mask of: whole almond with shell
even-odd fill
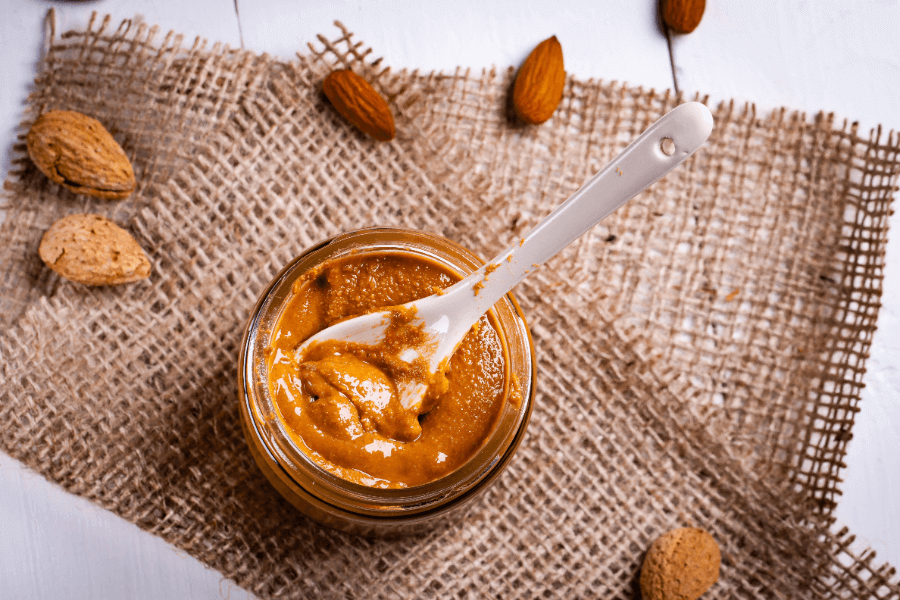
[[[676,32],[685,34],[694,31],[699,24],[704,14],[706,0],[661,0],[662,4],[661,8],[664,21]]]
[[[54,110],[41,115],[30,128],[26,138],[27,149],[32,160],[41,172],[53,181],[76,193],[111,200],[123,199],[134,191],[136,184],[132,166],[124,151],[99,121],[78,112],[65,110]]]
[[[516,76],[513,91],[513,105],[516,115],[524,122],[530,124],[540,124],[550,119],[562,98],[566,76],[561,46],[555,35],[537,45],[523,63]]]
[[[54,223],[44,234],[39,247],[39,255],[45,264],[60,275],[72,281],[94,286],[124,284],[147,278],[152,270],[149,260],[139,245],[129,233],[101,215],[91,214],[77,214],[65,217]]]
[[[395,137],[395,126],[393,116],[386,100],[364,79],[353,71],[344,69],[331,72],[323,82],[323,92],[337,112],[366,134],[378,141],[389,141]]]
[[[679,528],[668,532],[653,542],[644,560],[640,576],[640,587],[643,600],[696,600],[717,581],[721,562],[721,554],[718,546],[712,536],[704,530],[693,528]]]

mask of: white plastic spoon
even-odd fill
[[[520,281],[604,218],[682,163],[706,141],[713,128],[712,114],[704,104],[692,102],[676,107],[652,125],[602,170],[531,230],[523,239],[502,252],[491,261],[438,295],[429,296],[403,306],[415,308],[417,321],[433,342],[424,347],[406,350],[400,358],[411,361],[424,354],[433,374],[443,360],[450,357],[474,323]],[[296,356],[300,356],[310,344],[335,340],[370,345],[379,345],[390,322],[390,311],[371,313],[343,321],[315,334],[299,347]],[[403,407],[409,408],[421,402],[427,386],[417,385],[399,390]]]

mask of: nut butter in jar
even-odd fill
[[[445,384],[418,414],[404,415],[402,410],[386,410],[397,403],[389,379],[378,368],[332,350],[312,358],[294,358],[294,350],[307,338],[335,322],[366,311],[402,304],[448,287],[483,264],[476,256],[447,239],[418,230],[375,228],[349,232],[313,246],[287,265],[262,294],[248,322],[240,352],[239,393],[243,429],[253,456],[268,479],[283,496],[306,515],[327,526],[362,535],[409,534],[445,521],[484,491],[508,463],[521,440],[532,409],[535,373],[533,344],[520,309],[512,295],[505,296],[471,330],[451,358]],[[361,399],[358,392],[364,388],[369,397]]]

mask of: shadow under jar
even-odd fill
[[[466,462],[439,478],[419,485],[385,489],[350,481],[325,468],[307,454],[302,440],[288,427],[270,388],[270,344],[296,287],[325,264],[371,256],[400,256],[433,263],[461,278],[477,269],[484,262],[462,247],[440,236],[416,230],[392,228],[372,228],[352,231],[324,241],[304,251],[277,275],[261,296],[249,320],[240,349],[238,381],[242,424],[251,452],[264,474],[285,498],[310,518],[339,530],[362,535],[399,535],[413,533],[446,522],[486,489],[506,466],[522,439],[532,410],[535,378],[533,344],[520,308],[510,293],[492,307],[489,317],[502,347],[504,376],[502,404],[485,438]]]

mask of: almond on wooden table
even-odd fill
[[[706,0],[661,0],[662,4],[662,15],[665,22],[677,33],[690,33],[698,26],[704,13]]]
[[[550,119],[562,98],[565,82],[565,73],[562,49],[558,39],[554,36],[537,45],[526,59],[517,74],[513,90],[513,106],[518,117],[527,124],[540,124]]]
[[[323,91],[325,95],[339,113],[359,129],[374,139],[380,141],[389,141],[395,137],[395,125],[389,105],[367,81],[353,71],[344,69],[331,72],[323,82]]]
[[[668,532],[653,542],[643,562],[640,577],[640,587],[643,600],[696,600],[718,580],[721,558],[719,547],[712,536],[704,530],[695,528],[679,528]]]
[[[129,233],[101,215],[91,214],[78,214],[65,217],[54,223],[44,234],[39,247],[39,255],[45,264],[60,275],[72,281],[94,286],[124,284],[147,278],[150,274],[151,266],[147,257],[139,245]]]
[[[75,111],[55,110],[41,115],[30,128],[26,138],[27,149],[32,160],[41,172],[53,181],[76,193],[112,200],[125,198],[134,191],[136,184],[132,166],[124,151],[99,121]]]

